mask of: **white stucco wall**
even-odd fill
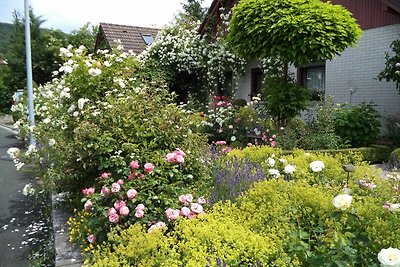
[[[380,81],[376,79],[377,75],[385,68],[385,52],[391,52],[390,45],[394,39],[400,39],[400,24],[396,24],[373,29],[365,30],[356,47],[347,48],[341,55],[330,61],[326,61],[326,95],[333,95],[335,103],[341,103],[350,102],[350,95],[352,104],[357,104],[364,101],[368,102],[372,101],[377,105],[377,109],[381,115],[385,117],[400,111],[400,95],[394,82]],[[386,119],[382,117],[381,121],[383,124],[382,130],[384,131]],[[353,89],[353,95],[350,94]]]
[[[234,98],[237,99],[245,99],[246,101],[250,101],[251,85],[251,69],[253,68],[257,68],[261,67],[261,65],[259,61],[258,61],[252,60],[254,61],[249,61],[246,67],[244,75],[239,78],[238,81],[238,85]]]

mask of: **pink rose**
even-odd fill
[[[276,136],[275,134],[271,136],[273,137],[271,138],[274,138],[275,140]]]
[[[167,161],[170,163],[174,163],[175,161],[175,153],[168,153],[166,156]]]
[[[101,174],[101,178],[103,179],[107,179],[112,175],[110,173],[105,172]]]
[[[108,196],[110,192],[110,189],[108,187],[104,186],[103,186],[101,190],[101,194],[104,196]]]
[[[112,215],[117,214],[117,210],[112,207],[111,207],[108,212],[108,216]]]
[[[216,143],[214,144],[219,145],[226,145],[226,141],[216,141]]]
[[[181,155],[175,155],[175,162],[179,164],[183,163],[184,161],[184,157]]]
[[[146,207],[142,204],[138,204],[136,208],[135,209],[136,211],[141,210],[143,211],[145,208]]]
[[[133,169],[139,169],[140,165],[139,165],[138,161],[133,161],[130,163],[130,167]]]
[[[191,206],[191,211],[197,214],[198,214],[203,212],[203,208],[202,205],[201,205],[197,203],[192,203]]]
[[[175,220],[179,217],[180,211],[181,210],[177,210],[169,208],[169,209],[166,210],[165,213],[168,219],[171,220]]]
[[[125,216],[127,216],[128,215],[130,210],[129,209],[127,206],[122,206],[124,207],[121,207],[119,211],[120,215]]]
[[[118,184],[123,185],[124,183],[125,182],[121,179],[120,178],[117,182]]]
[[[187,202],[186,197],[186,195],[180,195],[179,197],[179,201],[183,204],[185,204]]]
[[[85,195],[91,195],[95,193],[95,188],[91,187],[90,188],[86,188],[82,190],[82,193]]]
[[[187,207],[182,207],[180,213],[181,216],[186,216],[186,217],[190,214],[191,210]]]
[[[93,205],[93,203],[89,200],[87,200],[84,205],[85,212],[86,211],[91,211],[91,209]]]
[[[154,165],[151,163],[146,163],[144,166],[144,171],[150,173],[154,170]]]
[[[114,193],[119,192],[121,187],[120,184],[116,183],[113,183],[112,186],[111,191]]]
[[[127,196],[129,199],[133,199],[134,198],[137,196],[137,191],[134,189],[129,189],[127,192]]]
[[[176,149],[174,152],[175,154],[180,155],[183,157],[186,157],[186,153],[179,149]]]
[[[192,194],[186,194],[185,197],[187,202],[192,202],[193,201],[193,197]]]
[[[197,201],[198,204],[203,205],[206,203],[206,199],[203,197],[199,197]]]
[[[113,223],[117,223],[119,220],[119,215],[117,214],[110,214],[108,217],[109,221]]]
[[[136,218],[142,218],[144,215],[144,210],[136,210],[135,215]]]
[[[91,244],[92,242],[92,244],[96,242],[96,238],[95,235],[92,234],[88,236],[87,239]]]
[[[276,143],[277,142],[273,141],[270,143],[271,147],[275,147],[276,145]]]
[[[114,203],[114,207],[118,212],[122,207],[126,206],[126,204],[123,200],[119,200]]]

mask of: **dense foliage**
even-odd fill
[[[345,141],[349,143],[352,147],[366,146],[376,141],[378,138],[380,130],[379,113],[374,107],[374,103],[361,103],[360,105],[354,106],[345,106],[338,110],[335,119],[335,130],[338,135]]]
[[[316,0],[242,0],[234,7],[230,27],[229,39],[233,47],[243,56],[247,58],[278,58],[286,64],[293,64],[297,65],[306,64],[313,61],[331,59],[349,46],[355,44],[361,34],[361,30],[355,20],[347,10],[341,6]]]

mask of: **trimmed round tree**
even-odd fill
[[[241,0],[233,9],[232,18],[230,22],[228,40],[240,56],[250,59],[272,59],[269,61],[277,63],[273,72],[267,73],[262,94],[266,102],[265,108],[274,119],[277,126],[284,126],[302,110],[306,108],[308,97],[308,91],[297,84],[290,76],[288,72],[288,67],[291,63],[296,66],[307,64],[314,61],[328,60],[339,54],[348,47],[356,43],[362,32],[351,13],[341,6],[322,2],[318,0]],[[270,63],[267,68],[274,68]]]
[[[331,59],[336,55],[345,50],[346,47],[354,45],[360,36],[362,31],[350,12],[340,5],[335,5],[317,0],[241,0],[233,9],[229,37],[230,42],[239,54],[247,58],[277,58],[285,64],[303,65],[314,61]]]

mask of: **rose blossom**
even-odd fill
[[[122,206],[124,207],[121,207],[119,211],[120,215],[125,216],[127,216],[128,215],[130,211],[128,207],[126,206]]]
[[[95,243],[96,242],[96,238],[95,235],[92,234],[88,236],[87,239],[90,243]]]
[[[110,173],[105,172],[101,174],[101,178],[103,179],[107,179],[112,175]]]
[[[104,186],[103,186],[101,190],[101,194],[104,196],[108,196],[110,192],[110,189],[108,187]]]
[[[137,195],[137,191],[134,189],[129,189],[127,192],[127,196],[130,200],[136,197]]]
[[[91,195],[95,193],[95,188],[91,187],[90,188],[86,188],[82,190],[82,193],[85,195]]]
[[[394,266],[400,266],[400,251],[399,249],[388,247],[390,248],[384,249],[382,249],[378,254],[378,259],[381,264],[381,266],[385,267]]]
[[[133,169],[139,169],[140,165],[139,165],[138,161],[134,161],[130,162],[130,167]]]
[[[182,207],[180,213],[181,216],[185,216],[187,217],[191,212],[191,210],[187,207]]]
[[[292,174],[295,170],[295,166],[289,164],[285,166],[284,171],[286,174]]]
[[[179,210],[168,208],[165,212],[166,215],[169,220],[175,220],[179,217],[180,211],[181,210]]]
[[[121,187],[120,184],[116,183],[113,183],[112,186],[111,191],[114,193],[119,192]]]
[[[215,144],[218,145],[226,145],[226,141],[216,141]]]
[[[201,205],[197,203],[192,203],[191,206],[191,211],[192,211],[197,214],[201,213],[203,212],[203,208],[202,205]]]
[[[135,215],[136,218],[142,218],[144,215],[144,210],[136,210]]]
[[[338,194],[333,200],[333,205],[337,208],[343,210],[344,210],[350,207],[352,200],[353,197],[347,194]]]
[[[91,211],[91,209],[93,205],[93,203],[89,200],[87,200],[84,205],[84,209],[87,211]]]
[[[138,204],[136,208],[135,209],[136,211],[140,210],[144,210],[145,208],[146,207],[142,204]]]
[[[318,172],[322,171],[325,167],[324,163],[321,161],[314,161],[309,164],[309,165],[312,171],[314,172]]]
[[[117,214],[117,210],[112,207],[111,207],[108,212],[108,216],[112,215]]]
[[[124,183],[125,182],[121,179],[120,178],[117,182],[118,184],[123,185]]]
[[[151,163],[146,163],[144,166],[144,171],[150,173],[154,170],[154,165]]]
[[[110,222],[115,223],[117,223],[119,220],[119,215],[117,214],[110,214],[108,217]]]
[[[197,201],[198,204],[202,205],[206,203],[206,199],[203,197],[199,197]]]
[[[118,212],[122,207],[126,206],[126,204],[123,200],[119,200],[114,203],[114,207]]]

